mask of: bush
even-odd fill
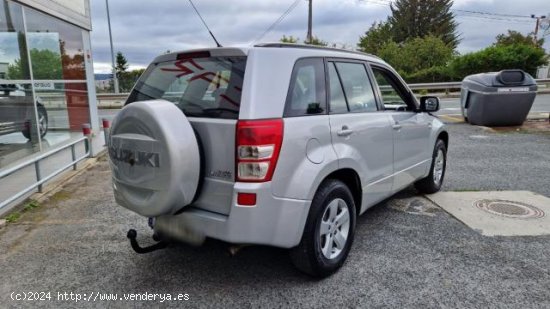
[[[409,83],[444,82],[452,81],[452,75],[448,66],[435,66],[428,68],[424,69],[408,74],[403,72],[402,76],[408,84]]]
[[[491,72],[500,71],[506,69],[521,69],[532,75],[536,74],[537,67],[546,64],[547,58],[544,49],[536,46],[523,44],[513,44],[511,45],[497,45],[486,48],[477,52],[467,54],[454,58],[451,62],[449,68],[450,75],[456,80],[462,80],[465,76],[485,72]]]
[[[449,80],[450,78],[446,66],[452,58],[454,53],[451,47],[447,45],[439,38],[432,36],[427,36],[423,38],[414,38],[402,44],[398,44],[391,41],[383,45],[379,52],[379,56],[395,68],[404,78],[408,82],[432,82]]]

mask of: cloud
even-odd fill
[[[158,55],[168,50],[174,51],[195,48],[214,46],[212,39],[186,0],[141,1],[131,0],[112,0],[109,2],[115,52],[120,50],[126,57],[131,65],[145,66]],[[206,0],[199,1],[195,0],[195,4],[213,32],[221,43],[226,46],[248,44],[258,38],[295,0],[263,0],[259,1],[241,0],[224,1]],[[390,11],[384,0],[314,0],[313,27],[314,35],[328,42],[355,46],[361,36],[373,22],[386,19]],[[492,43],[496,35],[512,29],[526,34],[534,30],[534,19],[487,19],[456,11],[462,41],[458,48],[460,52],[468,52],[482,48]],[[516,1],[512,0],[456,0],[453,8],[464,10],[494,12],[517,15],[544,14],[548,13],[547,0]],[[93,29],[92,42],[96,71],[109,71],[111,58],[105,4],[104,0],[91,0],[92,20]],[[282,35],[292,35],[304,40],[307,29],[307,1],[301,0],[295,9],[261,41],[278,41]]]

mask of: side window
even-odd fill
[[[338,74],[335,67],[334,63],[330,62],[328,64],[329,85],[330,89],[330,98],[329,107],[330,113],[344,113],[348,112],[348,109],[345,96],[342,87]]]
[[[285,109],[285,117],[305,116],[306,115],[324,114],[326,110],[325,77],[323,58],[307,58],[298,60],[295,65],[293,71]]]
[[[378,85],[382,99],[385,110],[411,110],[407,103],[407,101],[394,80],[391,77],[390,73],[382,69],[376,67],[372,67],[373,73]]]
[[[377,107],[374,92],[364,65],[360,63],[354,63],[336,62],[335,64],[343,87],[348,106],[350,112],[370,112],[377,111]]]

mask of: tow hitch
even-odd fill
[[[138,243],[136,239],[137,235],[137,233],[134,229],[130,229],[127,234],[127,236],[130,241],[131,246],[134,251],[139,254],[143,254],[166,248],[168,244],[165,242],[161,240],[156,243],[156,244],[146,247],[141,247]]]

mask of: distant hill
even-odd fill
[[[96,81],[98,81],[109,80],[113,78],[113,75],[109,73],[105,74],[106,73],[100,73],[98,74],[94,74],[94,77]]]

